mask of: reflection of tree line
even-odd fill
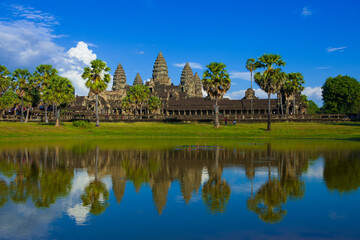
[[[329,189],[344,192],[355,190],[360,186],[360,160],[358,152],[335,152],[327,153],[312,151],[272,151],[271,146],[267,145],[254,150],[222,149],[216,147],[205,150],[189,149],[154,151],[156,150],[108,150],[100,151],[99,147],[89,149],[83,146],[76,146],[71,150],[50,149],[46,148],[32,151],[26,149],[16,152],[6,151],[0,152],[0,173],[12,180],[8,182],[0,180],[0,206],[4,205],[9,198],[16,203],[22,203],[31,198],[37,207],[48,207],[55,202],[57,198],[65,196],[70,192],[74,168],[86,168],[95,178],[84,188],[84,193],[81,197],[84,206],[88,206],[92,214],[101,214],[108,207],[109,193],[101,179],[104,175],[112,175],[113,189],[116,198],[119,204],[124,195],[127,182],[132,182],[137,193],[145,183],[150,186],[157,211],[161,214],[166,205],[168,192],[172,182],[178,181],[184,201],[188,204],[193,196],[194,192],[198,193],[201,188],[203,171],[207,170],[208,178],[202,187],[202,197],[205,205],[211,213],[220,213],[225,211],[232,190],[222,176],[224,166],[239,166],[244,168],[247,177],[251,182],[251,196],[248,200],[247,205],[249,210],[254,212],[264,221],[273,223],[281,221],[286,214],[285,205],[288,199],[301,199],[305,192],[305,185],[300,175],[307,170],[310,159],[316,159],[322,154],[325,159],[324,178]],[[262,171],[268,169],[268,181],[253,194],[253,180],[257,171]],[[271,174],[276,169],[277,174]]]

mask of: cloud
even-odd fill
[[[328,52],[335,52],[336,51],[343,52],[345,48],[346,50],[347,46],[342,46],[344,47],[336,47],[338,48],[329,47],[325,50]]]
[[[321,87],[305,87],[305,88],[302,93],[302,94],[307,96],[309,100],[314,100],[312,101],[318,102],[322,100],[322,91]]]
[[[13,15],[25,19],[38,22],[42,24],[43,25],[55,25],[59,24],[56,20],[55,16],[52,15],[48,13],[44,13],[31,7],[25,7],[21,5],[14,4],[9,7],[13,10]]]
[[[52,15],[38,11],[30,7],[25,7],[18,5],[13,5],[12,8],[14,17],[20,17],[23,19],[12,20],[14,19],[0,21],[0,62],[6,63],[7,67],[12,70],[16,68],[25,68],[32,69],[41,64],[50,64],[57,68],[60,75],[69,78],[72,82],[76,90],[76,94],[81,95],[87,95],[88,90],[85,86],[85,82],[81,77],[84,67],[89,65],[90,61],[96,59],[96,55],[93,51],[89,49],[89,45],[82,41],[78,42],[76,46],[71,48],[67,51],[61,46],[56,43],[54,40],[62,36],[54,34],[53,25],[57,23]]]
[[[204,67],[199,63],[193,62],[189,62],[189,66],[190,65],[192,69],[204,69]],[[173,66],[182,68],[184,67],[186,63],[177,63],[173,64]]]
[[[251,81],[251,76],[250,72],[239,72],[231,71],[230,74],[230,78],[233,79],[239,79],[244,80]]]
[[[324,70],[332,68],[329,66],[325,66],[323,67],[317,67],[314,69],[320,70]]]
[[[235,91],[227,93],[224,97],[227,97],[231,99],[242,99],[245,95],[246,90],[238,90],[240,91]],[[255,92],[255,96],[256,96],[260,99],[267,99],[268,97],[267,93],[262,90],[259,88],[257,89],[253,89]],[[277,95],[271,95],[271,98],[273,98]]]
[[[302,11],[301,15],[304,16],[309,16],[313,14],[312,10],[311,12],[310,9],[308,7],[304,7],[302,10]]]
[[[136,54],[140,54],[141,55],[146,53],[143,51],[136,51]]]

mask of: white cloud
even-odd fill
[[[224,97],[229,97],[231,99],[242,99],[245,95],[246,90],[238,90],[240,91],[235,91],[227,93]],[[260,99],[266,99],[268,98],[268,94],[259,88],[257,89],[253,89],[255,92],[255,96],[259,98]],[[271,95],[271,98],[273,98],[277,95],[275,94],[276,95]]]
[[[345,48],[346,50],[347,46],[342,46],[344,47],[338,47],[336,48],[330,47],[325,50],[328,52],[335,52],[336,51],[343,52]]]
[[[308,7],[304,7],[302,10],[302,14],[301,12],[302,16],[309,16],[313,14],[312,10],[311,12],[310,9]]]
[[[18,5],[14,4],[10,6],[12,8],[13,12],[14,15],[20,17],[24,18],[28,20],[35,21],[39,22],[44,25],[55,25],[59,24],[56,20],[55,16],[52,15],[48,13],[44,13],[31,7],[25,7],[21,5]]]
[[[146,53],[143,51],[136,51],[136,54],[140,54],[141,55]]]
[[[322,97],[322,91],[321,87],[305,87],[304,92],[303,90],[302,94],[307,96],[309,100],[313,100],[313,101],[317,102],[321,101]]]
[[[325,67],[317,67],[314,69],[320,70],[324,70],[332,68],[328,66],[323,66]]]
[[[189,66],[190,65],[192,69],[204,69],[204,67],[199,63],[193,62],[189,62]],[[173,64],[173,66],[182,68],[184,67],[186,63],[177,63]]]
[[[239,72],[231,71],[230,74],[230,78],[233,79],[238,79],[251,81],[251,76],[250,72]]]
[[[61,37],[60,35],[55,35],[52,26],[57,23],[52,15],[38,11],[30,7],[26,7],[16,5],[12,6],[14,16],[24,18],[17,20],[8,20],[0,21],[0,62],[6,63],[8,69],[23,68],[35,69],[35,67],[41,64],[50,64],[59,70],[59,75],[69,78],[72,82],[76,90],[76,94],[81,95],[87,95],[88,90],[85,86],[85,82],[81,77],[84,67],[89,65],[90,61],[96,59],[96,54],[89,49],[89,45],[82,41],[78,42],[76,47],[71,48],[67,51],[61,46],[56,43],[55,39]]]

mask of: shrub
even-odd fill
[[[77,121],[73,121],[73,126],[77,127],[78,128],[90,128],[91,126],[89,122],[87,121],[79,120],[75,120]]]

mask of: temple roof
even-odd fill
[[[116,91],[125,87],[126,83],[126,77],[125,72],[121,64],[118,64],[118,65],[115,71],[113,81],[113,85],[112,90],[115,91]]]
[[[193,77],[193,73],[191,68],[188,62],[187,62],[184,67],[182,71],[180,82],[181,85],[189,84],[189,83],[193,82],[194,78]]]
[[[143,82],[141,77],[139,73],[138,72],[134,80],[133,85],[133,86],[138,85],[143,85]]]
[[[153,78],[154,82],[159,84],[170,85],[171,83],[168,75],[168,71],[167,64],[164,57],[163,56],[161,51],[158,55],[153,67]]]

